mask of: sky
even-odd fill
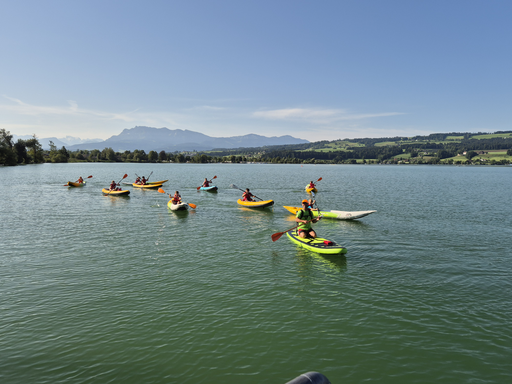
[[[269,137],[287,135],[312,141],[378,137],[412,136],[446,132],[490,132],[512,129],[512,0],[339,0],[335,1],[277,0],[139,0],[5,0],[0,2],[0,127],[18,136],[35,134],[38,138],[74,136],[83,139],[106,139],[136,126],[189,130],[215,137],[239,136],[253,133]]]

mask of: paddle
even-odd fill
[[[191,203],[187,203],[192,209],[196,209],[197,205]],[[158,188],[158,192],[164,194],[166,194],[165,190],[161,189],[163,188]]]
[[[300,223],[300,224],[290,229],[283,232],[274,233],[271,237],[273,242],[277,241],[281,236],[290,231],[294,229],[295,229],[301,225],[305,224],[307,223]],[[308,223],[312,221],[314,220],[309,220]]]
[[[126,174],[124,174],[123,178],[116,184],[119,185],[121,181],[125,179],[125,178],[129,176]],[[113,191],[111,191],[110,190],[107,194],[107,195],[111,194],[109,193]]]
[[[91,178],[94,176],[91,175],[86,178],[87,179]],[[69,186],[69,184],[65,184],[64,186]],[[75,182],[77,183],[79,180],[79,179]]]
[[[235,189],[239,189],[240,191],[245,192],[245,191],[236,186],[237,185],[231,184],[230,187]],[[262,201],[264,201],[264,200],[252,194],[252,196],[253,196],[258,199]]]
[[[152,171],[146,180],[146,183],[148,181],[153,172],[154,171]],[[141,179],[140,176],[135,173],[136,177],[140,179]]]
[[[209,181],[211,184],[212,180],[213,180],[217,178],[217,176],[215,176]],[[198,187],[197,188],[198,192],[199,191],[201,187],[202,186]]]

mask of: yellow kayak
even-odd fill
[[[132,186],[137,188],[146,189],[153,189],[158,188],[162,186],[162,183],[158,184],[145,184],[145,185],[133,183]]]
[[[274,204],[274,200],[257,201],[251,202],[247,201],[243,201],[240,199],[238,199],[237,202],[240,205],[250,208],[263,208],[271,206]]]
[[[109,189],[103,188],[102,190],[103,194],[113,196],[124,196],[129,195],[130,191],[129,190],[113,191],[109,191]]]
[[[307,193],[311,193],[312,192],[317,193],[317,189],[316,187],[312,188],[311,187],[310,189],[308,184],[305,188],[305,189]]]
[[[85,184],[85,182],[81,183],[68,181],[68,183],[66,185],[69,187],[83,187]]]

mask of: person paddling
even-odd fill
[[[251,197],[255,196],[250,192],[249,188],[246,188],[246,189],[242,196],[242,201],[247,201],[251,202],[256,201]]]
[[[316,223],[319,219],[315,219],[313,213],[309,207],[309,201],[305,199],[302,202],[302,209],[297,212],[295,222],[299,223],[298,230],[298,235],[302,238],[310,237],[311,238],[316,238],[316,232],[312,228],[312,223]]]
[[[181,199],[181,195],[180,197],[179,191],[175,191],[174,197],[173,195],[172,198],[170,194],[169,193],[169,197],[174,205],[180,204],[182,200]]]
[[[309,189],[314,189],[315,187],[315,183],[314,185],[313,181],[310,181],[310,184],[308,186]]]
[[[146,180],[145,176],[142,176],[141,183],[141,185],[146,185],[147,180]]]
[[[81,183],[80,184],[84,183],[84,180],[81,175],[77,181],[77,183]]]
[[[135,183],[136,184],[141,184],[141,180],[140,177],[137,177]]]
[[[115,181],[113,179],[110,185],[109,191],[116,191],[117,189],[117,185]]]
[[[211,179],[210,181],[206,178],[205,178],[201,187],[205,187],[206,188],[210,186]]]

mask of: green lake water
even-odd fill
[[[307,371],[319,371],[336,383],[512,383],[512,167],[267,165],[259,164],[121,164],[50,164],[0,168],[0,383],[284,383]],[[357,221],[322,220],[314,226],[319,236],[336,241],[349,249],[347,255],[324,257],[297,247],[284,236],[272,243],[271,235],[296,225],[283,205],[300,205],[306,184],[319,178],[317,200],[321,210],[378,210]],[[184,200],[197,205],[197,209],[180,215],[166,209],[168,197],[153,190],[131,190],[129,198],[103,196],[100,189],[127,173],[129,181],[152,172],[151,181],[170,179],[163,187],[169,193],[179,190]],[[241,192],[230,185],[249,189],[261,199],[275,199],[274,209],[252,210],[236,205]],[[196,192],[203,179],[215,176],[219,193]],[[84,188],[67,188],[62,184],[75,179],[92,175]]]

